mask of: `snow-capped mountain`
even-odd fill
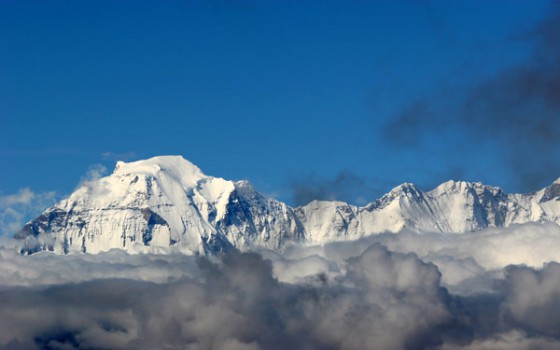
[[[474,231],[489,227],[502,227],[517,223],[549,221],[560,223],[560,179],[538,192],[527,194],[506,194],[499,188],[476,183],[449,181],[428,192],[423,192],[410,183],[400,185],[379,199],[363,207],[359,207],[336,201],[314,201],[304,206],[292,208],[281,202],[262,196],[246,181],[230,181],[206,175],[196,166],[179,156],[164,156],[129,163],[119,162],[110,176],[86,183],[71,195],[26,224],[14,237],[23,240],[22,254],[46,250],[62,253],[96,253],[116,248],[134,252],[180,252],[188,254],[214,254],[234,247],[243,250],[259,247],[280,250],[290,242],[317,244],[333,241],[354,239],[373,234],[408,230],[454,233]]]

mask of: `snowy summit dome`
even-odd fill
[[[142,160],[128,163],[122,161],[118,161],[113,172],[114,175],[141,174],[152,176],[157,176],[162,173],[176,180],[180,180],[180,182],[188,186],[192,186],[199,180],[206,177],[206,176],[197,166],[180,156],[158,156],[146,160]]]

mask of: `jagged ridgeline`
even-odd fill
[[[234,247],[243,250],[258,248],[280,250],[292,241],[307,244],[318,244],[340,240],[352,240],[370,235],[388,232],[395,233],[405,230],[451,233],[461,233],[480,230],[489,227],[504,227],[514,224],[549,221],[560,223],[560,181],[532,194],[506,194],[499,188],[476,183],[449,181],[428,192],[423,192],[410,183],[400,185],[381,198],[363,207],[359,207],[336,201],[314,201],[304,206],[293,208],[277,200],[263,197],[246,181],[232,181],[205,175],[198,167],[179,156],[162,156],[130,163],[118,162],[113,173],[109,176],[86,183],[68,197],[47,210],[24,226],[14,237],[23,241],[21,252],[27,254],[46,250],[58,253],[97,253],[117,248],[133,252],[175,252],[206,255],[219,253]]]

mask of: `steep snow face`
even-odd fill
[[[449,181],[428,192],[422,192],[412,184],[406,183],[395,188],[378,200],[360,208],[340,202],[312,202],[305,206],[294,209],[301,221],[307,238],[306,242],[319,243],[340,240],[349,240],[384,232],[396,233],[404,229],[427,232],[460,233],[475,231],[490,227],[502,227],[530,222],[542,222],[549,221],[560,224],[560,184],[558,180],[550,186],[537,192],[528,194],[505,194],[502,189],[481,184],[458,181]]]
[[[243,250],[258,247],[279,250],[291,242],[318,244],[341,240],[351,240],[377,233],[398,232],[404,229],[448,233],[460,233],[529,222],[551,221],[560,224],[560,179],[542,190],[527,194],[505,194],[500,188],[460,181],[449,181],[428,192],[423,192],[409,182],[396,187],[381,198],[363,207],[359,207],[336,201],[314,201],[304,206],[292,208],[277,200],[263,197],[246,181],[235,182],[205,175],[198,167],[179,156],[164,156],[130,163],[118,162],[112,175],[84,184],[69,197],[50,208],[37,218],[26,224],[14,237],[24,240],[23,253],[49,250],[59,253],[96,253],[116,248],[134,252],[179,252],[187,254],[216,254],[234,247]]]
[[[304,229],[306,243],[319,244],[326,242],[349,239],[349,235],[355,236],[361,231],[359,227],[360,223],[358,215],[358,208],[347,204],[343,202],[333,201],[313,201],[305,206],[296,208],[295,212]]]
[[[219,219],[213,222],[218,231],[222,233],[233,246],[242,249],[250,247],[263,247],[273,249],[280,249],[287,243],[291,241],[301,241],[304,237],[303,227],[290,207],[285,204],[274,199],[262,197],[247,181],[240,181],[235,183],[235,190],[231,194],[225,208],[225,214]]]
[[[277,249],[287,240],[298,236],[298,226],[292,210],[282,203],[264,198],[245,182],[238,183],[204,175],[199,168],[181,157],[166,156],[130,163],[118,162],[113,174],[96,181],[86,183],[68,198],[60,202],[26,225],[15,237],[25,240],[24,252],[30,253],[41,250],[50,250],[60,253],[88,252],[93,253],[119,248],[134,252],[148,252],[177,251],[189,254],[211,254],[229,249],[233,245],[242,249],[250,247],[255,241],[260,246]]]

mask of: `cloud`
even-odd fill
[[[0,205],[4,207],[14,205],[22,204],[27,205],[34,199],[35,195],[29,188],[20,189],[18,193],[1,197],[0,198]]]
[[[313,175],[295,180],[291,182],[292,198],[295,205],[304,205],[314,200],[338,200],[358,204],[366,204],[374,199],[374,195],[379,192],[370,188],[365,179],[361,177],[346,171],[341,171],[332,179],[326,179]]]
[[[463,154],[470,152],[469,145],[471,138],[486,146],[486,150],[497,150],[498,158],[504,159],[511,170],[510,174],[522,189],[528,191],[548,183],[551,175],[555,178],[560,171],[560,157],[556,151],[560,137],[560,69],[557,64],[560,59],[560,6],[554,1],[548,16],[534,30],[516,38],[527,42],[533,48],[532,55],[525,61],[515,66],[505,69],[491,77],[476,84],[460,96],[444,90],[435,96],[411,102],[383,128],[383,136],[394,145],[411,149],[427,149],[434,139],[443,139],[447,149],[452,148]]]
[[[76,189],[84,188],[93,195],[99,195],[106,192],[110,191],[110,190],[103,181],[97,181],[107,174],[108,170],[104,165],[100,164],[94,164],[89,167],[86,176],[82,177]]]
[[[521,331],[509,331],[509,332],[497,334],[489,338],[483,339],[477,339],[468,344],[444,344],[442,347],[443,350],[508,350],[512,349],[521,350],[533,350],[537,349],[542,350],[553,350],[558,349],[559,341],[551,338],[530,336]]]
[[[414,256],[391,252],[377,244],[350,261],[348,272],[332,283],[298,284],[283,283],[273,276],[273,264],[256,253],[232,253],[217,261],[181,256],[160,257],[141,255],[125,259],[123,253],[115,252],[95,257],[87,256],[58,257],[49,253],[20,258],[3,251],[2,270],[11,272],[11,276],[5,277],[0,292],[3,302],[0,306],[0,345],[17,344],[25,348],[125,348],[148,349],[158,348],[219,349],[283,349],[287,348],[370,349],[415,347],[439,343],[438,327],[450,319],[445,303],[446,293],[439,286],[439,273],[434,265],[424,263]],[[149,271],[155,265],[169,268],[173,275],[181,271],[191,271],[192,275],[175,275],[176,280],[162,282],[160,273],[142,274],[123,272],[134,266],[143,271]],[[29,268],[19,269],[5,265],[25,260]],[[65,280],[84,279],[84,273],[94,279],[79,282]],[[116,274],[123,274],[129,278],[113,278]]]
[[[510,322],[520,328],[528,330],[533,334],[537,334],[554,338],[560,338],[560,329],[557,328],[560,323],[560,264],[556,262],[551,262],[545,266],[542,270],[535,270],[531,268],[523,266],[512,266],[507,269],[505,292],[505,300],[502,306],[502,311],[507,322]]]
[[[85,177],[82,178],[81,182],[84,183],[89,182],[93,182],[99,179],[104,176],[107,172],[107,168],[103,165],[99,164],[95,164],[89,167]]]
[[[500,285],[496,294],[489,296],[475,295],[465,299],[464,305],[470,308],[469,312],[476,320],[473,324],[473,333],[478,335],[467,344],[443,344],[442,349],[556,349],[560,347],[560,333],[558,329],[560,301],[560,264],[552,262],[547,264],[541,270],[525,266],[511,266],[506,268],[504,281]]]
[[[243,253],[232,252],[221,257],[204,258],[177,254],[164,255],[144,254],[132,255],[116,250],[96,255],[83,254],[60,256],[47,252],[26,256],[17,255],[17,242],[3,238],[0,243],[0,347],[12,348],[213,349],[432,349],[558,348],[560,335],[557,329],[560,298],[560,264],[548,261],[558,259],[560,228],[553,224],[527,224],[505,229],[492,229],[471,234],[451,235],[406,232],[373,236],[356,241],[333,243],[313,247],[292,246],[282,253],[265,251]]]
[[[121,161],[129,161],[137,158],[137,154],[134,152],[125,152],[119,153],[108,151],[102,153],[102,157],[104,160]]]
[[[0,150],[0,155],[5,156],[15,157],[28,156],[40,156],[44,157],[59,156],[78,156],[84,153],[74,148],[69,149],[63,148],[55,148],[47,149],[43,148],[41,149],[4,149]]]
[[[492,228],[476,232],[461,234],[424,233],[407,232],[372,235],[356,241],[331,243],[323,246],[307,247],[293,246],[284,251],[284,258],[293,261],[298,261],[316,257],[335,263],[337,267],[342,268],[346,259],[358,255],[373,244],[382,244],[392,251],[403,253],[416,253],[422,260],[434,263],[442,274],[442,283],[455,294],[463,295],[478,292],[491,292],[496,278],[504,278],[504,268],[510,265],[526,265],[537,269],[551,261],[560,261],[560,227],[553,223],[529,223],[522,225],[514,225],[508,228]],[[320,272],[331,276],[336,270],[324,263]],[[294,278],[286,275],[287,268],[281,265],[282,278]],[[302,267],[297,267],[295,274],[305,271]]]
[[[51,205],[55,203],[57,197],[55,192],[49,192],[37,193],[29,188],[24,188],[13,194],[4,194],[0,193],[0,236],[7,235],[12,235],[23,227],[24,223],[37,215]]]

